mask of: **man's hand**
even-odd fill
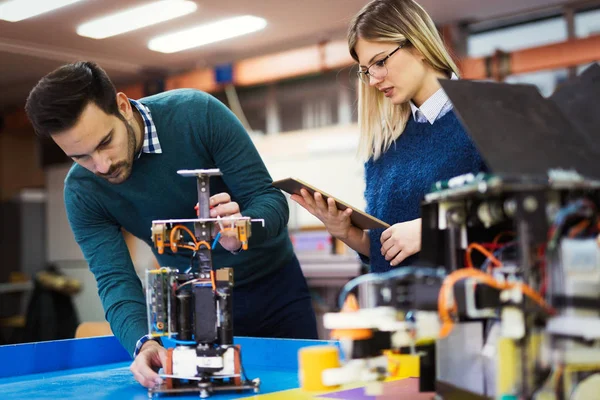
[[[214,218],[219,217],[223,218],[226,217],[241,217],[240,209],[237,202],[232,202],[229,193],[218,193],[210,197],[210,216]],[[231,252],[237,251],[241,248],[242,244],[240,240],[238,240],[236,231],[228,228],[235,228],[234,224],[229,222],[223,222],[225,230],[221,231],[221,235],[219,241],[223,248]],[[215,226],[219,226],[217,223]]]
[[[421,248],[421,231],[422,221],[420,218],[415,220],[394,224],[383,232],[380,238],[382,245],[380,254],[384,255],[386,260],[389,261],[391,266],[396,266],[409,256],[419,252]]]
[[[325,202],[321,193],[315,192],[313,197],[306,189],[301,189],[301,196],[295,194],[290,197],[308,211],[319,219],[323,223],[330,234],[336,238],[342,240],[346,239],[352,226],[350,216],[352,212],[351,207],[343,211],[338,210],[334,199],[330,198]]]
[[[154,340],[148,340],[142,347],[130,367],[130,370],[133,374],[135,379],[143,386],[147,388],[152,388],[161,384],[162,380],[157,372],[160,367],[165,367],[167,360],[167,350]]]

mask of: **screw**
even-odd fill
[[[536,211],[538,207],[538,203],[535,197],[531,196],[527,196],[524,200],[523,202],[523,206],[526,211],[531,213],[532,212]]]
[[[512,216],[515,214],[517,206],[514,200],[507,200],[504,205],[504,208],[507,215]]]

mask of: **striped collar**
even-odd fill
[[[421,123],[429,122],[431,124],[451,110],[453,106],[448,97],[442,88],[440,88],[421,105],[421,107],[417,107],[411,100],[410,104],[413,117],[416,122]],[[453,72],[451,78],[452,80],[456,80],[459,78]]]
[[[143,153],[158,154],[162,153],[162,149],[158,137],[156,127],[152,119],[151,114],[149,108],[144,105],[140,102],[129,98],[130,103],[138,110],[144,122],[144,139],[142,149],[138,157]]]

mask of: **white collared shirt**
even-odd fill
[[[410,100],[410,104],[413,117],[417,123],[424,123],[428,122],[432,124],[438,119],[445,115],[449,111],[454,107],[443,89],[441,87],[420,106],[422,107],[418,107]],[[451,78],[453,80],[458,80],[457,74],[452,73]]]

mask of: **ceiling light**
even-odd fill
[[[12,0],[0,4],[0,20],[4,20],[12,22],[16,22],[41,14],[81,1],[82,0]]]
[[[246,16],[235,17],[203,25],[177,32],[155,37],[148,42],[148,48],[155,51],[165,53],[172,53],[228,39],[264,29],[267,24],[265,19],[249,15]]]
[[[132,8],[89,21],[81,25],[76,29],[79,35],[96,39],[102,39],[156,24],[165,21],[169,20],[194,12],[197,8],[196,3],[192,1],[176,0],[163,0]]]

